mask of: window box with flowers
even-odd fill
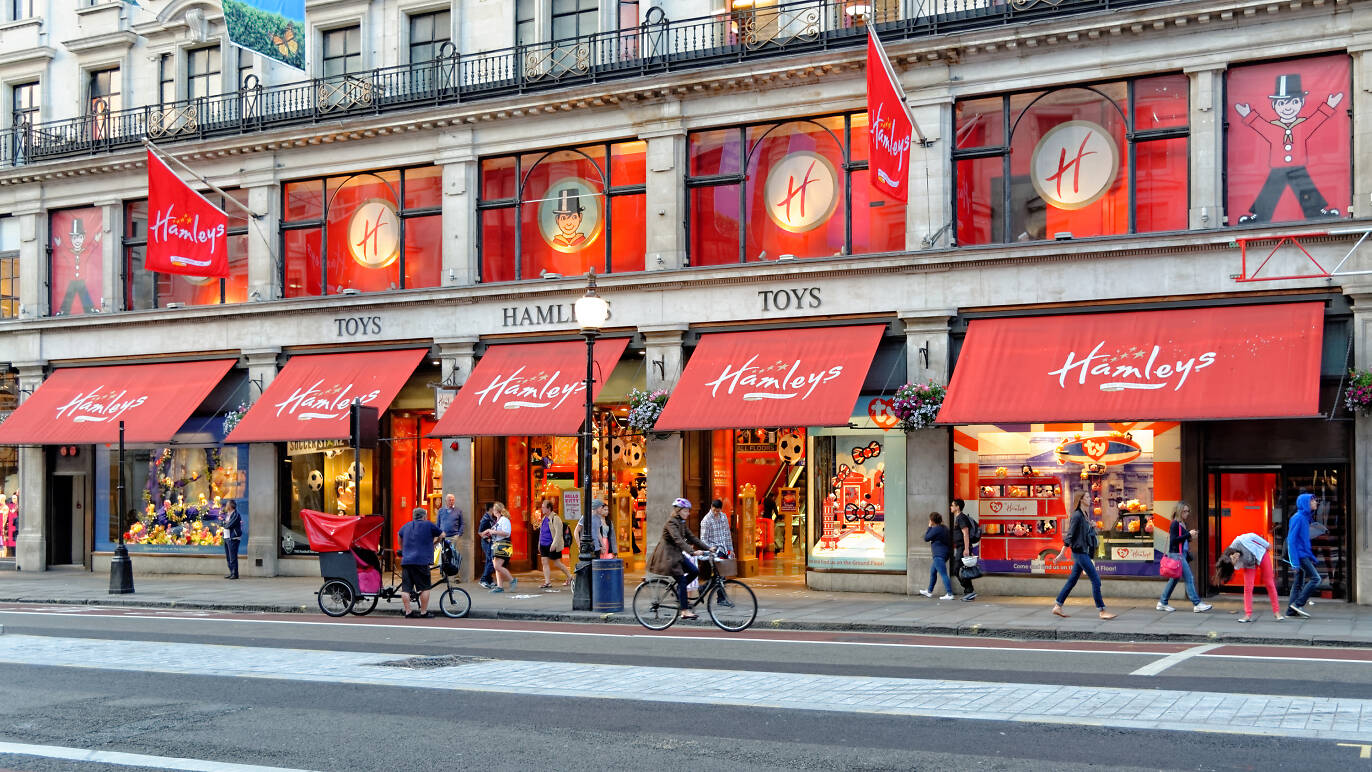
[[[665,389],[660,389],[649,392],[634,388],[629,395],[629,404],[628,425],[632,431],[642,434],[666,434],[654,432],[654,428],[670,395],[669,391]]]
[[[924,384],[906,383],[895,392],[893,403],[893,411],[900,421],[900,427],[907,432],[925,429],[932,427],[941,408],[946,394],[946,387],[930,381]]]
[[[1372,370],[1359,370],[1355,369],[1349,371],[1349,379],[1343,395],[1346,407],[1352,413],[1356,415],[1367,415],[1372,412]]]

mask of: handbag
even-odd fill
[[[495,558],[507,559],[511,557],[513,552],[512,543],[508,540],[500,540],[493,543],[492,556]]]
[[[1183,566],[1180,560],[1169,555],[1164,555],[1161,559],[1159,565],[1159,574],[1163,577],[1177,579],[1182,578],[1183,574]]]
[[[963,567],[976,567],[978,564],[978,557],[974,555],[966,555],[961,560]]]
[[[959,579],[975,579],[983,576],[982,570],[975,564],[969,566],[965,564],[959,569],[958,575]]]

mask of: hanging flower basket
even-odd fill
[[[629,396],[629,404],[628,425],[633,431],[643,434],[652,433],[670,394],[669,390],[661,389],[650,392],[633,389]]]
[[[908,432],[932,427],[946,396],[946,388],[931,381],[925,384],[907,383],[900,387],[895,393],[893,401],[893,411],[900,421],[901,428]]]
[[[245,403],[241,403],[238,407],[225,414],[222,425],[224,437],[227,437],[238,424],[247,412],[250,406]]]
[[[1344,391],[1344,399],[1347,409],[1356,415],[1367,415],[1372,412],[1372,370],[1350,370],[1348,383]]]

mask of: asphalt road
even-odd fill
[[[671,768],[790,769],[1372,769],[1356,738],[1326,739],[1092,725],[1070,720],[985,720],[977,706],[938,715],[886,715],[867,706],[835,709],[832,695],[816,695],[818,710],[721,703],[700,695],[714,674],[781,686],[806,677],[921,679],[1211,692],[1366,700],[1372,696],[1372,652],[1359,650],[1034,641],[763,631],[732,635],[700,630],[652,633],[633,627],[479,621],[369,619],[332,622],[285,616],[12,607],[0,608],[5,640],[29,634],[78,657],[78,666],[52,667],[0,657],[0,764],[9,769],[120,769],[134,766],[14,754],[14,743],[308,770],[423,770],[477,766],[492,769],[624,769]],[[531,676],[493,690],[417,688],[355,676],[347,669],[311,672],[322,651],[449,658],[519,666]],[[584,663],[609,680],[644,670],[653,678],[680,679],[681,703],[633,692],[582,699],[576,683],[539,683],[540,663]],[[122,641],[192,653],[156,672],[102,660],[101,643]],[[283,669],[240,678],[200,674],[216,663],[194,659],[199,644],[228,645],[216,651],[244,662],[269,659]],[[196,768],[178,761],[167,768]]]

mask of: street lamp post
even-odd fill
[[[594,271],[587,273],[587,287],[585,295],[577,300],[574,307],[574,316],[587,345],[585,389],[585,414],[581,442],[581,458],[580,469],[583,482],[581,524],[581,533],[573,596],[573,610],[593,610],[592,577],[592,562],[595,553],[591,506],[592,492],[591,461],[592,457],[593,423],[594,343],[609,315],[608,303],[596,293]]]
[[[111,563],[109,594],[127,594],[134,593],[134,588],[131,563],[124,540],[125,524],[125,486],[124,482],[125,460],[124,444],[125,432],[125,422],[119,421],[117,496],[116,500],[119,538]]]

